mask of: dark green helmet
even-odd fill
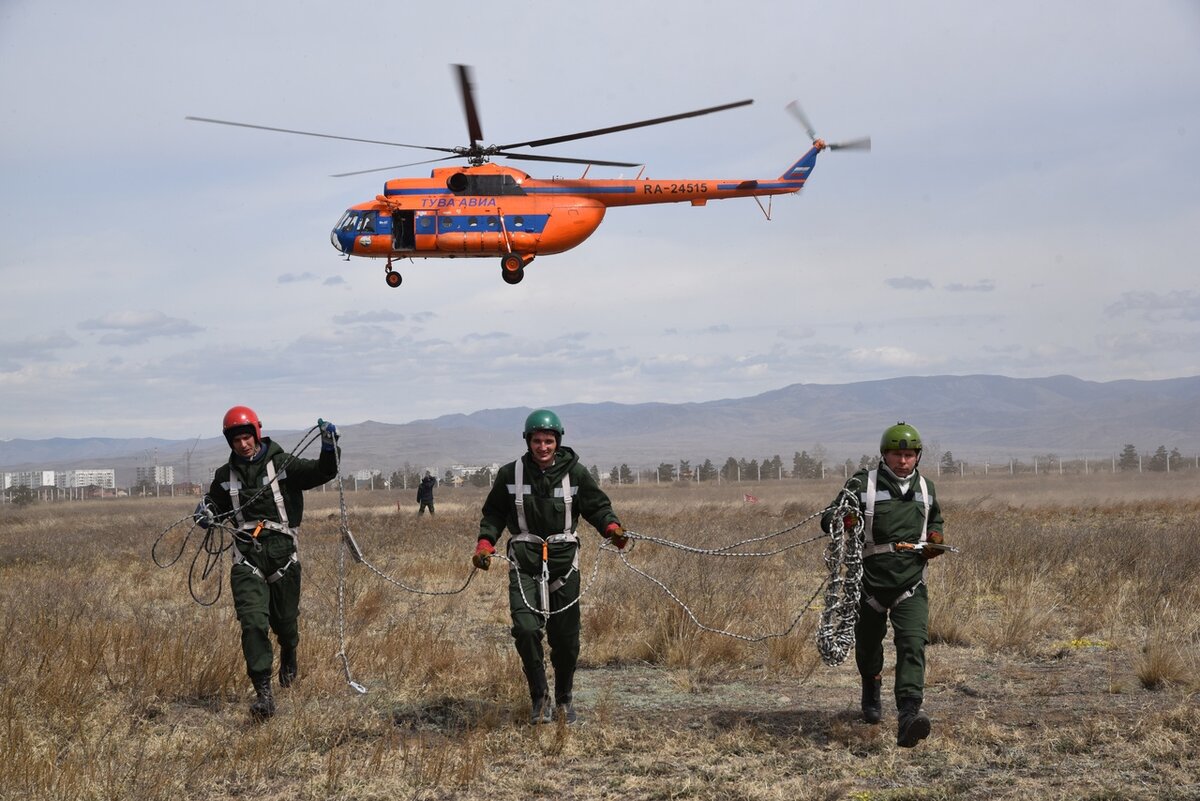
[[[525,422],[523,435],[526,440],[536,431],[551,431],[555,433],[560,441],[565,433],[562,423],[554,412],[546,409],[538,409],[529,414]]]
[[[880,453],[890,450],[899,450],[903,449],[921,451],[922,445],[920,434],[914,427],[903,422],[899,422],[884,431],[880,442]]]

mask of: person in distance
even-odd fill
[[[434,489],[437,484],[437,479],[427,470],[420,482],[417,491],[417,498],[419,505],[418,516],[422,516],[427,507],[432,518],[435,514],[434,501]]]

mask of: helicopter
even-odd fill
[[[404,280],[394,264],[401,259],[499,257],[503,281],[512,286],[523,281],[525,269],[537,256],[561,253],[580,245],[599,227],[609,207],[680,203],[702,206],[713,200],[754,197],[769,220],[771,211],[758,198],[797,193],[803,188],[822,150],[870,150],[870,137],[838,143],[822,140],[795,100],[786,108],[798,119],[812,142],[810,150],[773,179],[704,179],[664,180],[643,178],[644,164],[513,152],[701,116],[751,105],[750,99],[640,121],[564,135],[499,145],[485,145],[475,101],[471,72],[466,65],[455,65],[470,141],[468,146],[446,147],[407,144],[311,132],[188,115],[187,120],[307,136],[449,153],[438,158],[333,175],[339,178],[453,160],[465,159],[467,166],[435,167],[428,178],[394,178],[385,182],[383,193],[347,209],[330,234],[332,246],[349,260],[351,256],[385,259],[385,281],[395,289]],[[580,178],[534,178],[520,169],[493,163],[492,158],[587,165]],[[588,179],[591,166],[642,167],[634,179]]]

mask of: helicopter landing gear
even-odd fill
[[[401,285],[403,279],[400,273],[393,270],[391,260],[389,259],[385,267],[385,280],[389,287],[396,288]]]
[[[502,271],[502,278],[507,284],[514,285],[520,282],[524,276],[524,268],[526,261],[518,253],[509,253],[502,257],[501,263]]]

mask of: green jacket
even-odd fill
[[[901,494],[897,479],[882,466],[878,470],[872,531],[866,540],[881,544],[904,542],[915,543],[920,542],[925,516],[924,501],[920,492],[919,471],[913,470],[907,493]],[[926,561],[916,552],[894,552],[875,555],[864,559],[864,585],[874,590],[889,591],[904,590],[916,584],[921,578]],[[926,477],[925,482],[930,498],[929,517],[924,530],[943,532],[943,519],[933,483]],[[865,511],[868,469],[860,469],[844,485],[857,494]],[[832,523],[833,513],[826,513],[822,519],[822,529],[828,532]]]
[[[266,454],[253,461],[248,461],[231,452],[228,462],[217,469],[207,496],[219,514],[229,514],[234,508],[229,490],[231,473],[236,474],[239,482],[239,500],[243,517],[247,521],[267,520],[282,523],[272,491],[264,488],[267,482],[267,461],[274,464],[290,527],[297,527],[301,524],[303,512],[303,491],[321,485],[337,477],[337,458],[334,451],[322,451],[318,460],[290,457],[279,445],[265,437],[261,441]]]
[[[580,515],[601,533],[611,523],[619,522],[611,507],[611,502],[570,447],[560,446],[549,469],[543,472],[533,461],[528,451],[521,457],[524,475],[524,510],[529,533],[544,538],[563,532],[566,525],[566,511],[562,488],[563,477],[568,475],[572,495],[570,531],[575,532]],[[483,506],[478,536],[495,545],[506,528],[512,534],[520,533],[515,498],[515,461],[501,466]],[[527,543],[515,543],[516,554],[523,568],[530,569],[536,564],[540,570],[541,556],[539,546]],[[550,546],[551,558],[573,555],[575,544],[561,541]]]

